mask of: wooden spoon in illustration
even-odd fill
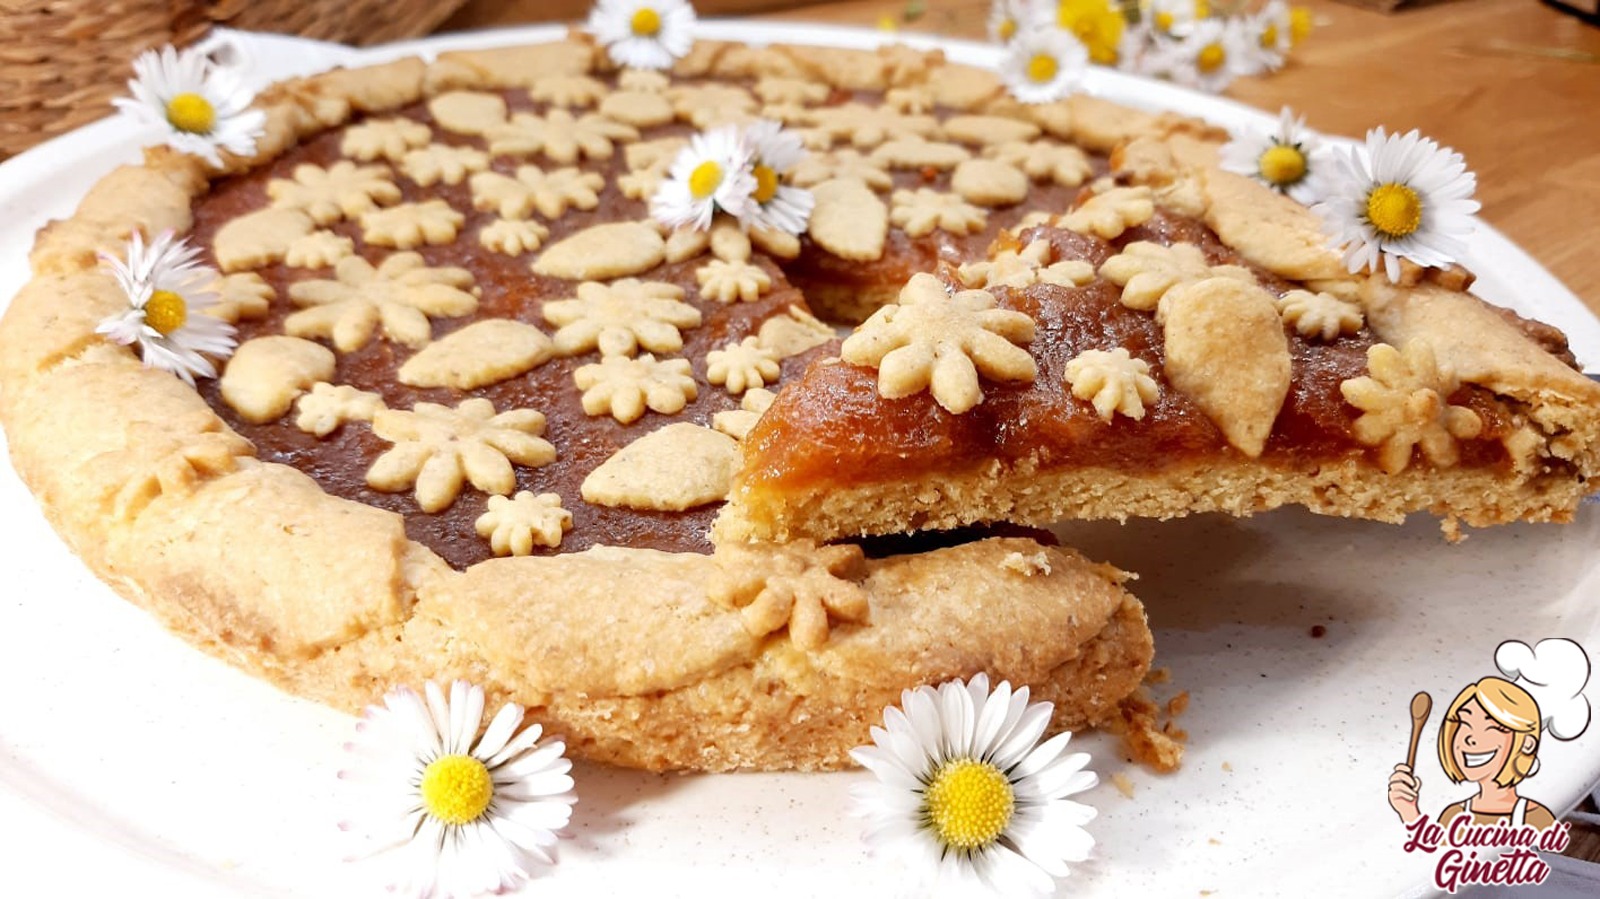
[[[1425,692],[1418,692],[1413,698],[1411,704],[1412,727],[1406,763],[1408,769],[1414,771],[1416,753],[1423,726],[1431,711],[1432,703],[1430,695]]]

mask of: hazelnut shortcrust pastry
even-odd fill
[[[1468,291],[1473,276],[1459,266],[1423,267],[1393,257],[1371,274],[1330,248],[1317,214],[1259,182],[1219,167],[1215,142],[1177,134],[1132,139],[1112,152],[1110,177],[1078,195],[1070,211],[1006,230],[984,258],[922,272],[844,341],[838,356],[818,363],[785,390],[747,437],[732,496],[716,528],[721,538],[818,539],[995,521],[1046,524],[1069,518],[1174,517],[1203,511],[1244,515],[1298,504],[1318,513],[1396,522],[1417,511],[1439,516],[1452,539],[1461,524],[1570,520],[1583,498],[1600,487],[1600,385],[1580,373],[1560,331],[1483,302]],[[1402,184],[1368,192],[1366,215],[1396,217],[1403,232],[1419,227],[1415,192]]]
[[[995,75],[905,48],[864,51],[699,43],[668,72],[617,70],[591,41],[578,37],[536,47],[456,53],[285,82],[257,98],[264,120],[254,153],[206,161],[159,147],[96,184],[73,217],[42,230],[30,258],[35,275],[0,320],[0,412],[16,467],[64,538],[104,580],[190,641],[297,694],[354,710],[398,684],[462,677],[521,704],[584,758],[651,769],[836,768],[903,689],[986,673],[1055,703],[1057,728],[1111,723],[1150,667],[1151,633],[1120,572],[1038,539],[979,530],[917,544],[710,541],[749,434],[760,437],[746,456],[828,446],[849,478],[864,475],[828,420],[810,424],[768,408],[814,410],[815,379],[856,371],[874,403],[937,401],[916,434],[1001,408],[992,395],[1063,375],[1029,353],[1059,320],[1038,320],[1038,289],[1105,291],[1106,239],[1210,234],[1197,217],[1153,212],[1150,188],[1103,184],[1060,219],[1119,144],[1210,134],[1205,126],[1081,97],[1028,106],[1011,101]],[[1139,371],[1147,343],[1120,354],[1079,360],[1074,377],[1115,415],[1175,402],[1158,366]],[[794,163],[755,159],[749,221],[715,209],[723,129],[788,135],[809,151]],[[1225,293],[1255,278],[1212,237],[1198,237],[1208,258],[1155,256],[1154,268],[1216,270],[1200,287]],[[952,445],[932,439],[912,448],[889,418],[859,433],[928,471],[947,471]],[[932,334],[932,369],[876,384],[887,344]],[[907,532],[932,520],[920,510],[888,513],[853,531]],[[918,303],[945,289],[930,270],[970,280],[946,307]],[[843,346],[822,319],[860,321],[895,301]],[[166,287],[154,273],[213,270],[210,283]],[[1409,351],[1387,364],[1408,379],[1429,362]],[[796,482],[794,507],[814,502],[815,466]],[[1495,413],[1474,393],[1464,400],[1489,429]],[[137,324],[118,321],[140,283]],[[204,309],[184,305],[188,287],[213,296]],[[1523,456],[1555,466],[1542,441]],[[761,493],[747,469],[744,500]],[[944,364],[951,346],[970,363]]]

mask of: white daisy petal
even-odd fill
[[[853,750],[851,757],[875,775],[874,782],[851,789],[853,815],[867,819],[863,837],[876,853],[905,863],[912,877],[928,880],[930,896],[975,888],[1001,897],[1049,893],[1071,863],[1087,858],[1094,840],[1082,827],[1094,817],[1092,808],[1063,798],[1091,787],[1096,782],[1083,753],[1062,756],[1071,736],[1064,734],[1040,744],[1053,710],[1049,703],[1028,703],[1028,691],[1002,683],[991,693],[987,676],[979,675],[967,682],[953,681],[901,693],[902,709],[885,709],[883,726],[870,729],[874,745]]]
[[[480,738],[485,696],[481,687],[457,680],[447,693],[430,681],[421,694],[399,686],[385,696],[383,705],[368,707],[349,746],[353,770],[341,773],[341,782],[352,789],[357,811],[346,824],[354,840],[367,848],[372,861],[393,860],[392,886],[410,895],[460,897],[515,888],[538,866],[552,863],[556,831],[568,825],[576,798],[562,741],[538,744],[542,729],[535,724],[518,733],[524,710],[509,703],[494,716]]]

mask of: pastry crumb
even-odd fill
[[[1125,772],[1119,772],[1112,775],[1111,780],[1113,785],[1125,798],[1132,799],[1134,795],[1134,786],[1132,781]]]
[[[1158,685],[1166,683],[1171,680],[1171,672],[1169,668],[1165,667],[1158,667],[1150,670],[1145,679],[1145,683],[1149,685]]]
[[[1222,770],[1226,772],[1231,772],[1234,770],[1230,762],[1224,761],[1221,765]]]
[[[1190,695],[1188,691],[1183,691],[1173,697],[1166,703],[1166,712],[1169,716],[1174,717],[1180,716],[1187,709],[1190,699]]]
[[[1049,575],[1051,570],[1047,554],[1042,551],[1026,555],[1020,552],[1011,552],[1001,560],[1001,568],[1030,577],[1039,574]]]
[[[1174,771],[1181,765],[1187,733],[1173,726],[1169,716],[1166,721],[1159,720],[1164,710],[1152,700],[1145,689],[1141,688],[1119,703],[1120,718],[1107,725],[1107,729],[1119,736],[1125,756],[1130,760],[1162,773]]]

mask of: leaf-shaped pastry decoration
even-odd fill
[[[1260,455],[1290,386],[1291,360],[1287,339],[1271,295],[1256,285],[1228,277],[1214,277],[1183,284],[1168,291],[1159,306],[1158,316],[1163,326],[1168,379],[1178,391],[1191,397],[1234,447],[1252,458]]]
[[[859,261],[874,261],[883,256],[888,227],[888,207],[862,182],[852,178],[838,178],[816,185],[812,190],[815,203],[809,224],[810,237],[820,246],[841,258]]]
[[[330,380],[337,362],[332,351],[318,343],[296,337],[275,335],[255,338],[242,344],[229,360],[218,386],[223,399],[246,420],[253,423],[269,423],[285,414],[298,396],[317,382]]]

